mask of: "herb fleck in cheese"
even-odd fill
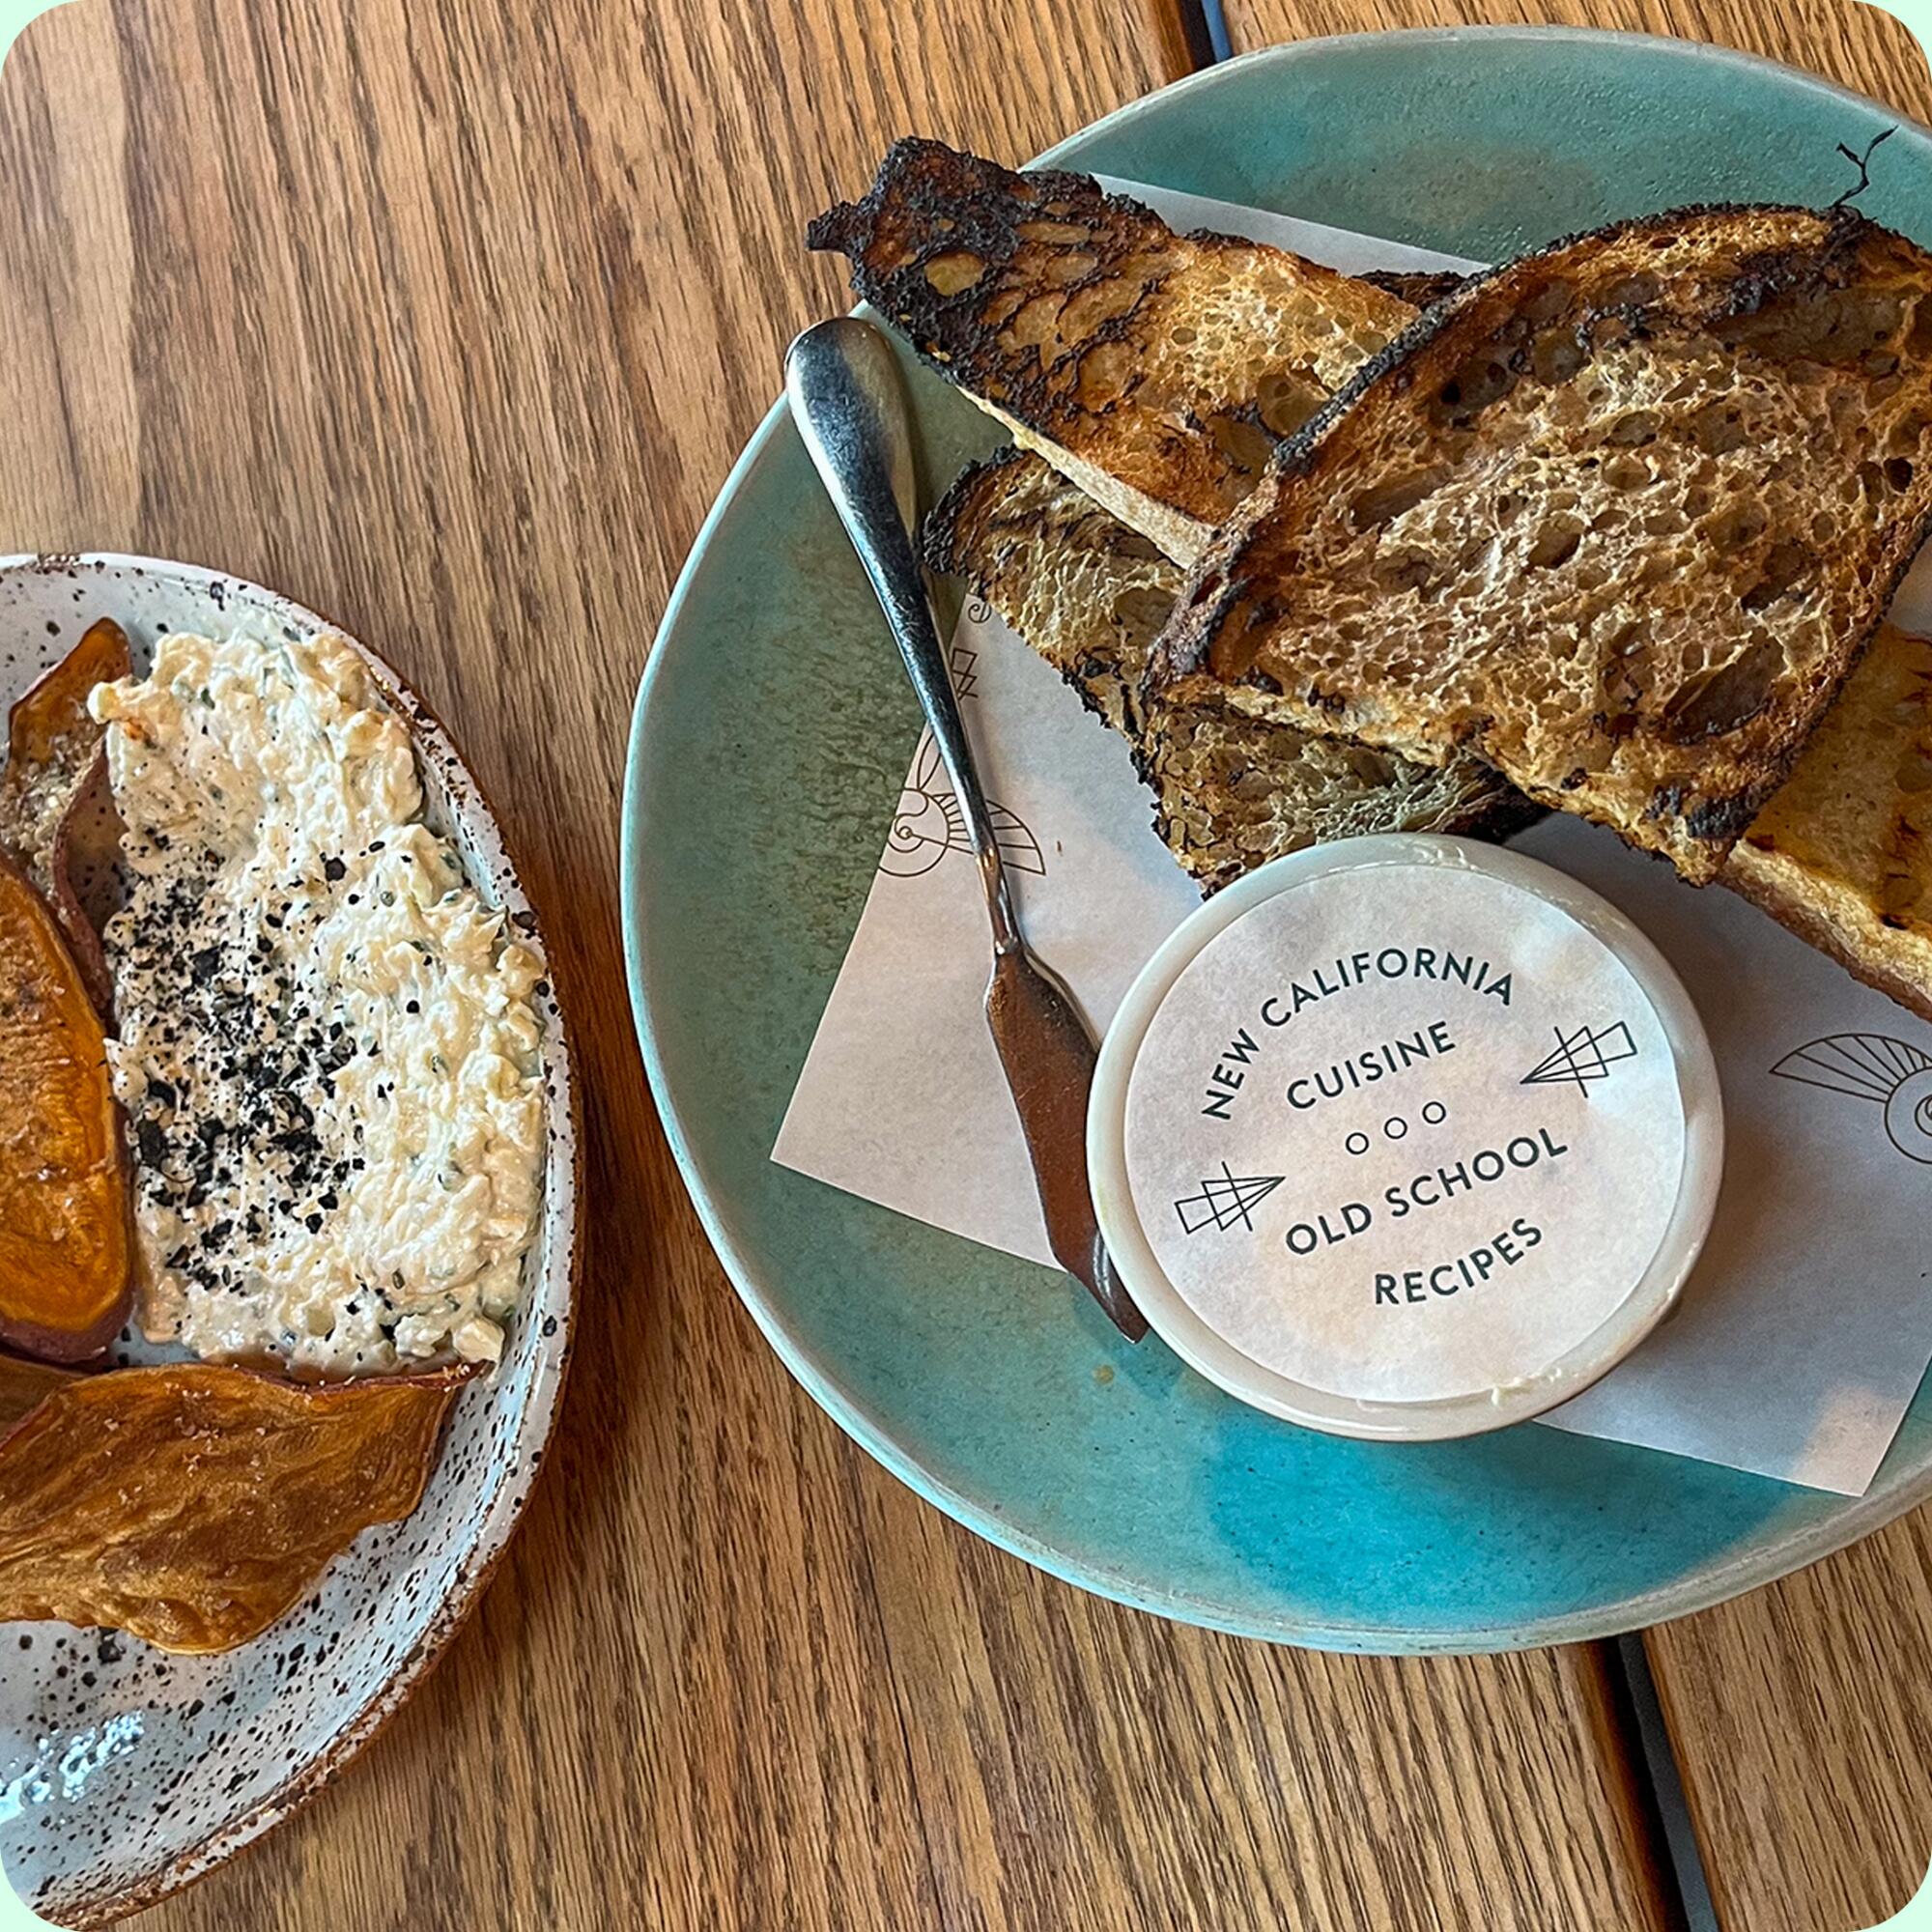
[[[469,885],[452,848],[426,826],[411,738],[346,640],[327,632],[300,643],[175,635],[158,643],[150,675],[96,688],[130,881],[128,902],[106,931],[122,1037],[110,1050],[134,1150],[144,1327],[211,1358],[275,1357],[292,1367],[333,1374],[375,1373],[437,1355],[496,1359],[536,1218],[544,1132],[540,1027],[531,1003],[543,967]]]

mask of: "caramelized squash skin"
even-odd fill
[[[52,909],[16,866],[0,858],[0,1344],[46,1360],[76,1363],[99,1353],[127,1321],[131,1296],[132,1250],[126,1142],[111,1084],[102,1024]]]
[[[111,1010],[112,982],[98,934],[79,902],[71,878],[77,825],[88,800],[106,798],[104,728],[88,714],[88,697],[96,685],[128,676],[131,663],[127,636],[112,619],[95,622],[66,657],[47,670],[15,703],[9,715],[7,764],[0,774],[0,850],[11,856],[52,905],[96,1006],[104,1015]]]
[[[77,1372],[0,1351],[0,1443],[45,1398],[75,1378]]]
[[[79,733],[89,742],[88,764],[101,733],[88,713],[88,696],[96,685],[130,675],[129,646],[124,631],[111,618],[95,621],[69,654],[50,668],[14,703],[9,716],[9,762],[41,767],[59,760],[64,746]]]
[[[123,1630],[170,1652],[196,1653],[232,1649],[268,1630],[310,1591],[330,1561],[366,1527],[409,1517],[423,1494],[450,1406],[475,1371],[469,1367],[329,1385],[305,1385],[234,1366],[186,1363],[64,1378],[51,1371],[56,1384],[0,1440],[0,1621],[48,1620]]]

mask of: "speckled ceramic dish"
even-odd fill
[[[563,1022],[547,983],[539,1004],[547,1039],[548,1146],[541,1224],[525,1270],[526,1295],[498,1373],[462,1394],[423,1503],[406,1522],[366,1532],[329,1570],[316,1593],[260,1640],[220,1657],[169,1658],[132,1639],[44,1624],[0,1627],[0,1857],[14,1885],[37,1910],[66,1927],[104,1923],[196,1877],[284,1817],[368,1739],[424,1675],[481,1590],[528,1496],[555,1413],[566,1366],[577,1205],[577,1141],[571,1069]],[[116,555],[0,560],[0,707],[10,703],[99,616],[114,616],[128,633],[138,668],[155,639],[169,629],[307,636],[323,620],[273,593],[190,566]],[[476,887],[535,938],[535,923],[494,817],[448,738],[389,668],[367,653],[412,727],[432,822],[455,843]],[[139,1344],[121,1352],[142,1359],[162,1353]]]
[[[1251,1410],[1191,1374],[1157,1341],[1131,1349],[1065,1282],[772,1165],[772,1143],[869,886],[919,726],[895,651],[795,434],[775,412],[729,479],[678,586],[639,700],[627,795],[625,890],[633,993],[662,1114],[709,1231],[751,1310],[799,1379],[863,1444],[922,1493],[989,1538],[1069,1579],[1154,1611],[1256,1635],[1357,1650],[1489,1649],[1580,1638],[1680,1614],[1764,1581],[1847,1541],[1932,1492],[1932,1393],[1922,1392],[1868,1495],[1854,1501],[1662,1454],[1527,1426],[1463,1442],[1377,1445],[1315,1435]],[[1838,144],[1860,152],[1899,116],[1808,76],[1724,51],[1666,40],[1499,28],[1367,37],[1293,44],[1218,68],[1122,110],[1057,148],[1047,159],[1493,261],[1622,216],[1715,199],[1831,203],[1858,182]],[[1907,124],[1877,154],[1865,212],[1932,242],[1932,134]],[[928,373],[910,371],[929,492],[999,433]]]

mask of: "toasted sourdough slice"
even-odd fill
[[[1734,849],[1723,880],[1868,982],[1932,1020],[1932,643],[1886,625],[1815,732],[1790,775]]]
[[[1426,761],[1472,748],[1531,796],[1602,821],[1706,882],[1777,785],[1869,638],[1932,513],[1932,256],[1848,211],[1718,209],[1676,212],[1569,242],[1465,285],[1419,321],[1302,432],[1215,541],[1154,654],[1150,686],[1171,694],[1208,674],[1256,716],[1350,734]]]
[[[1017,173],[927,140],[901,140],[889,151],[865,199],[830,210],[810,225],[807,244],[849,256],[854,289],[887,314],[926,360],[1105,507],[1185,563],[1263,475],[1272,451],[1414,316],[1398,297],[1271,247],[1215,234],[1179,235],[1138,201],[1105,194],[1090,177],[1059,172]]]
[[[1500,838],[1536,810],[1478,760],[1460,754],[1438,769],[1243,715],[1208,680],[1199,703],[1164,708],[1154,730],[1141,729],[1135,694],[1149,650],[1181,584],[1182,571],[1035,455],[1011,449],[965,473],[926,522],[925,550],[933,568],[961,577],[1069,681],[1107,723],[1126,735],[1155,798],[1155,829],[1185,868],[1210,893],[1267,860],[1317,842],[1373,832],[1425,830]]]

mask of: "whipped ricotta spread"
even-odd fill
[[[105,724],[109,777],[122,819],[129,895],[106,930],[121,1037],[109,1049],[133,1148],[144,1329],[212,1359],[275,1358],[292,1368],[333,1375],[375,1374],[435,1357],[497,1358],[535,1223],[545,1131],[540,1023],[531,1002],[544,967],[469,884],[455,851],[422,821],[422,791],[409,733],[346,639],[326,632],[300,642],[174,635],[159,641],[149,675],[96,687],[90,708]]]

